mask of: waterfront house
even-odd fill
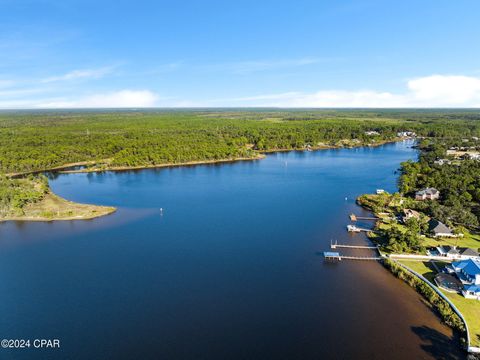
[[[473,160],[479,160],[480,158],[480,153],[476,152],[472,153],[467,154],[468,158],[468,159]]]
[[[468,259],[469,260],[464,260],[452,263],[451,265],[453,269],[459,278],[464,284],[471,285],[480,285],[480,260]]]
[[[447,159],[438,159],[434,161],[434,164],[442,166],[446,164],[451,164],[451,161]]]
[[[415,193],[415,200],[421,200],[419,201],[428,200],[435,200],[439,198],[440,197],[440,193],[437,189],[433,188],[426,188]]]
[[[441,222],[435,219],[431,219],[428,224],[429,226],[429,230],[433,235],[435,237],[456,237],[456,236],[451,229]]]
[[[374,130],[370,131],[365,131],[365,135],[372,136],[380,135],[381,134],[377,131],[373,131]]]
[[[455,246],[439,246],[435,248],[439,256],[443,256],[449,259],[465,260],[469,259],[480,260],[479,252],[473,249],[469,248],[458,248]]]
[[[450,148],[450,149],[446,151],[446,155],[449,156],[454,157],[455,159],[470,160],[468,159],[475,160],[479,160],[480,158],[480,153],[474,146],[473,148],[469,147],[456,147],[454,148]]]
[[[460,251],[460,255],[462,259],[470,259],[468,258],[480,260],[480,255],[478,251],[470,248],[462,248]]]
[[[462,260],[464,261],[453,262],[450,267],[464,286],[461,294],[467,298],[480,300],[480,260],[467,259],[469,260]]]
[[[383,189],[376,189],[376,194],[378,195],[386,193],[385,192],[385,190]]]
[[[460,253],[458,249],[454,246],[437,246],[436,249],[438,253],[439,256],[443,256],[449,259],[459,259]]]
[[[415,137],[416,135],[416,133],[411,131],[400,131],[402,132],[397,132],[397,136],[400,137]]]
[[[420,213],[414,210],[410,209],[403,209],[403,213],[402,220],[404,224],[408,219],[414,218],[417,219],[420,219],[421,215]]]
[[[466,298],[480,300],[480,286],[474,285],[466,285],[462,291],[462,295]]]

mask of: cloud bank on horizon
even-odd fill
[[[221,98],[201,101],[185,99],[165,98],[150,90],[136,90],[126,89],[101,93],[95,93],[80,97],[44,99],[33,101],[27,99],[10,101],[0,101],[0,108],[140,108],[163,107],[273,107],[296,108],[442,108],[480,108],[480,78],[476,77],[457,75],[433,75],[413,79],[406,81],[406,91],[398,93],[365,89],[351,91],[338,89],[327,89],[309,93],[295,91],[231,98]],[[101,72],[77,70],[62,76],[49,78],[43,82],[63,81],[86,77],[97,77]],[[9,93],[5,89],[9,84],[5,81],[3,93]],[[2,94],[2,85],[0,81],[0,97]]]
[[[365,90],[348,91],[336,89],[332,90],[320,90],[313,93],[291,92],[276,94],[263,95],[233,99],[218,100],[224,105],[237,103],[246,106],[298,107],[327,108],[331,107],[338,108],[353,107],[358,108],[441,108],[480,108],[480,78],[455,75],[432,75],[407,81],[407,90],[402,93],[385,92],[365,89]]]

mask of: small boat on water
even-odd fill
[[[360,232],[361,230],[357,227],[354,225],[347,225],[347,230],[350,232]]]

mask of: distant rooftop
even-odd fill
[[[431,187],[433,188],[427,188],[416,192],[416,195],[425,195],[423,194],[430,195],[434,195],[438,193],[439,191],[435,188]]]

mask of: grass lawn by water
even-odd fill
[[[424,238],[424,245],[427,247],[434,247],[442,245],[446,245],[471,248],[477,250],[480,248],[480,236],[477,234],[466,233],[464,237],[460,238],[442,238],[438,239],[430,238]]]
[[[440,289],[444,295],[450,299],[460,311],[466,319],[468,325],[471,341],[471,346],[480,347],[480,301],[464,298],[461,294],[451,293]],[[430,262],[414,261],[408,261],[402,260],[400,262],[416,272],[422,275],[426,278],[434,283],[433,279],[436,273],[435,267]],[[436,262],[436,264],[440,270],[446,263]]]

